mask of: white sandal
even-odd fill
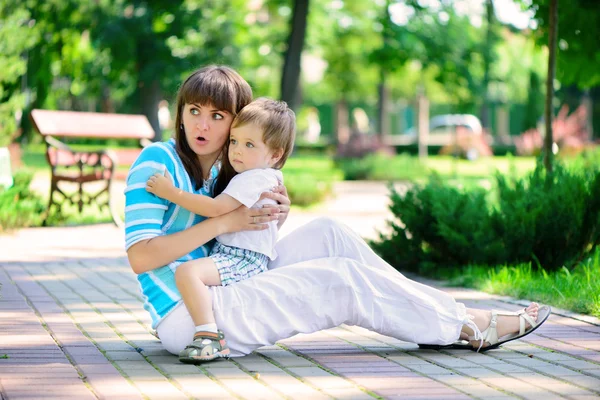
[[[546,321],[551,313],[551,308],[548,306],[539,306],[537,321],[534,321],[532,317],[528,315],[525,309],[515,312],[507,312],[492,310],[492,315],[490,325],[486,330],[482,332],[477,329],[474,336],[469,336],[469,341],[481,340],[480,345],[477,349],[472,346],[473,351],[482,352],[497,348],[501,345],[507,342],[518,339],[527,335],[534,331]],[[511,333],[499,338],[497,331],[497,319],[498,315],[511,316],[519,316],[520,328],[518,333]],[[530,328],[526,329],[526,323],[530,323]],[[483,348],[483,343],[489,344]]]

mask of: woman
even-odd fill
[[[210,288],[217,325],[228,335],[228,343],[233,356],[248,354],[255,349],[299,333],[308,333],[337,326],[343,323],[361,326],[405,341],[447,346],[463,335],[469,337],[474,348],[489,349],[530,332],[548,318],[550,310],[533,303],[518,315],[497,315],[485,310],[467,309],[446,293],[407,279],[375,254],[354,232],[330,219],[319,219],[289,234],[276,245],[278,259],[269,265],[269,271],[235,285]],[[283,187],[264,195],[277,201],[280,205],[252,211],[243,207],[221,217],[204,219],[145,191],[145,182],[156,172],[170,175],[179,189],[210,196],[219,169],[215,166],[227,139],[233,118],[252,98],[251,88],[234,70],[222,66],[208,66],[191,74],[178,92],[175,139],[165,143],[156,143],[144,149],[132,167],[127,179],[126,200],[126,248],[131,267],[138,276],[145,303],[164,347],[175,355],[188,344],[194,333],[194,325],[175,286],[176,267],[187,260],[206,256],[215,237],[221,233],[264,229],[267,222],[279,219],[280,226],[288,215],[290,202]]]

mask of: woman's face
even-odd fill
[[[201,161],[205,160],[213,162],[219,156],[226,141],[229,137],[230,127],[233,121],[233,115],[227,111],[219,110],[211,105],[189,104],[185,104],[183,111],[182,118],[186,139],[188,144]]]

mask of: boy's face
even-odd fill
[[[238,173],[253,169],[259,169],[270,168],[278,161],[280,157],[276,157],[268,146],[263,142],[263,130],[256,125],[252,123],[239,126],[231,129],[228,154],[229,160],[235,171]]]

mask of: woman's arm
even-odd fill
[[[249,230],[262,230],[268,227],[267,223],[278,218],[278,210],[274,207],[258,209],[252,209],[242,206],[237,209],[222,216],[205,220],[185,230],[168,235],[164,235],[142,240],[130,247],[127,251],[129,262],[134,272],[138,274],[161,267],[187,254],[221,234]]]
[[[169,201],[180,206],[187,210],[199,215],[207,217],[216,217],[231,212],[239,207],[241,203],[232,197],[226,194],[222,194],[214,198],[200,194],[196,194],[185,191],[174,186],[169,178],[166,176],[156,173],[148,179],[146,187],[147,191],[161,198]]]

